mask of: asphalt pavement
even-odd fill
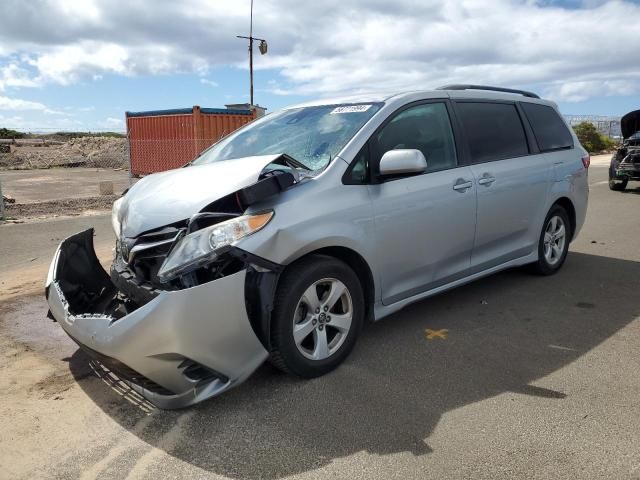
[[[279,478],[417,479],[434,478],[540,478],[640,478],[640,232],[640,184],[632,184],[627,192],[611,192],[606,185],[606,166],[594,165],[590,170],[591,195],[586,226],[572,246],[564,269],[553,277],[535,277],[520,269],[500,273],[416,304],[380,322],[366,326],[351,357],[334,373],[309,381],[298,380],[264,365],[244,384],[226,394],[182,411],[157,411],[120,384],[94,376],[85,357],[45,315],[47,308],[41,295],[16,298],[0,303],[0,395],[0,478],[221,478],[244,479]],[[52,248],[53,239],[80,229],[90,220],[57,222],[39,228],[26,225],[0,226],[0,273],[9,265],[17,276],[20,262]],[[107,217],[98,217],[97,243],[106,246],[112,240]]]

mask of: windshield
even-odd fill
[[[251,156],[274,154],[286,154],[313,171],[323,169],[337,154],[352,137],[379,109],[381,104],[356,104],[313,106],[283,110],[266,116],[238,130],[211,147],[192,163],[197,165]]]

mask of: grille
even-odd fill
[[[121,238],[118,244],[118,253],[126,263],[130,263],[140,256],[147,256],[151,254],[155,256],[160,255],[166,256],[173,243],[180,231],[179,229],[173,227],[169,227],[158,231],[142,235],[134,239]]]
[[[118,377],[137,385],[151,392],[161,395],[175,395],[175,392],[163,387],[137,372],[121,362],[111,357],[101,354],[73,339],[78,345],[89,357],[98,362],[105,368]]]
[[[168,227],[160,230],[143,235],[134,239],[127,239],[123,238],[118,242],[116,252],[117,250],[116,263],[120,263],[119,272],[124,273],[128,270],[131,274],[140,284],[149,283],[153,286],[161,287],[157,277],[157,273],[164,260],[168,254],[174,242],[180,233],[180,229],[173,227]]]
[[[110,275],[112,283],[114,284],[118,291],[122,292],[138,306],[144,305],[157,296],[161,291],[148,281],[141,280],[137,278],[134,272],[127,267],[119,256],[114,261],[111,267]]]

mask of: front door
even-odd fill
[[[377,255],[383,304],[387,305],[465,276],[469,268],[475,230],[476,202],[476,188],[470,166],[459,166],[447,103],[435,101],[411,106],[395,114],[370,140],[370,152],[374,173],[381,157],[386,151],[403,148],[422,150],[428,165],[426,173],[402,178],[380,179],[369,186],[375,220]]]

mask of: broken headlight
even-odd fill
[[[252,215],[245,215],[210,226],[184,236],[178,242],[164,261],[157,274],[160,281],[166,282],[204,266],[214,260],[219,249],[233,244],[241,239],[262,229],[271,219],[274,215],[273,211]]]

